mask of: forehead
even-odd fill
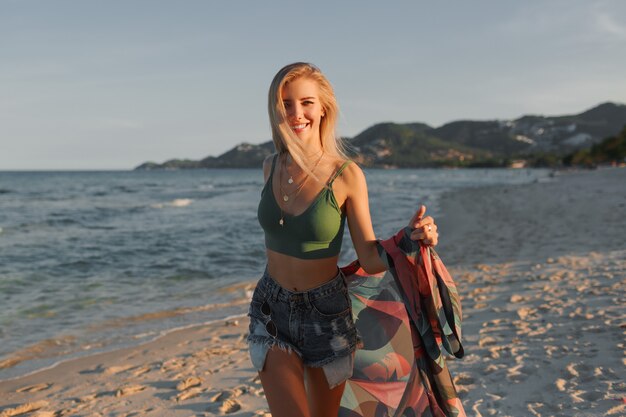
[[[281,96],[283,100],[295,100],[306,97],[310,97],[317,98],[319,89],[317,82],[311,79],[305,78],[298,78],[292,81],[291,81],[284,85]]]

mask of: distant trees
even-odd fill
[[[601,164],[620,163],[626,162],[626,124],[621,132],[614,136],[608,138],[588,149],[580,150],[567,155],[563,160],[563,164],[567,166],[582,166],[593,167]]]

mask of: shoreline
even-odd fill
[[[151,338],[129,346],[118,347],[114,347],[108,350],[89,352],[79,356],[75,356],[59,360],[50,365],[35,369],[24,374],[19,375],[3,379],[0,379],[0,384],[17,380],[24,378],[43,372],[51,370],[68,362],[93,357],[100,355],[105,355],[123,351],[129,349],[140,348],[145,345],[148,345],[175,332],[182,332],[193,329],[197,327],[201,327],[217,325],[231,321],[245,319],[247,313],[241,313],[221,318],[199,323],[194,323],[163,330]]]
[[[619,213],[626,213],[626,168],[607,168],[592,170],[576,170],[556,171],[550,180],[518,185],[490,185],[445,192],[441,198],[441,213],[434,213],[440,236],[437,251],[449,265],[468,266],[477,263],[494,263],[520,260],[545,259],[560,255],[601,251],[611,248],[623,248],[626,231],[626,222]],[[504,228],[502,222],[508,223]]]
[[[555,181],[511,186],[488,186],[445,194],[441,200],[442,214],[434,213],[443,239],[437,248],[456,282],[463,299],[465,359],[448,361],[467,414],[517,417],[521,415],[553,416],[623,415],[626,411],[626,385],[620,378],[620,367],[625,366],[623,339],[626,323],[625,290],[626,248],[614,239],[626,235],[626,225],[622,217],[626,201],[623,189],[626,169],[567,173],[556,176]],[[173,330],[138,345],[70,359],[43,370],[0,382],[0,417],[25,409],[40,417],[73,415],[166,416],[228,415],[252,417],[268,413],[260,382],[248,358],[246,345],[247,319],[241,316],[205,324],[196,324]],[[543,240],[520,245],[512,236],[536,236],[526,230],[529,226],[546,228]],[[584,213],[593,218],[589,227],[572,227]],[[481,232],[485,234],[480,245],[471,244]],[[609,231],[598,235],[592,228]],[[597,194],[607,198],[589,199]]]

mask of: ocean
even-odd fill
[[[260,277],[265,265],[263,235],[256,218],[256,210],[263,183],[262,170],[234,169],[212,170],[65,172],[0,172],[0,380],[17,377],[71,358],[145,342],[174,329],[246,314],[250,284]],[[465,169],[447,170],[424,169],[380,170],[366,170],[373,224],[377,236],[384,239],[405,226],[420,204],[426,204],[429,215],[441,216],[442,194],[456,189],[494,184],[519,184],[550,179],[550,170]],[[346,264],[355,258],[347,227],[339,265]]]

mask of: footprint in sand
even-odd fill
[[[117,390],[115,395],[116,397],[120,397],[134,394],[142,391],[146,389],[146,386],[138,385],[127,385],[122,387],[121,387]]]
[[[454,378],[454,384],[466,385],[470,385],[475,383],[475,381],[474,377],[472,377],[470,373],[464,372],[459,372]]]
[[[622,415],[622,416],[626,414],[626,403],[613,407],[607,411],[607,415],[613,416],[614,415]]]
[[[137,367],[139,368],[133,370],[132,374],[134,377],[138,377],[147,373],[151,371],[152,370],[152,366],[150,365],[144,365],[146,366]]]
[[[479,345],[482,349],[482,347],[491,346],[497,344],[498,342],[496,338],[489,336],[481,336],[479,343]]]
[[[168,372],[179,371],[183,368],[184,364],[183,360],[179,358],[173,358],[162,363],[159,369],[163,372]]]
[[[98,393],[94,393],[88,395],[82,396],[73,400],[76,402],[79,403],[87,403],[93,401],[97,398],[99,397]]]
[[[566,369],[570,376],[576,378],[580,378],[584,382],[588,381],[592,379],[595,379],[593,375],[595,369],[591,366],[583,363],[571,363],[566,366]]]
[[[498,369],[506,367],[504,366],[506,365],[489,364],[488,366],[484,368],[481,372],[482,375],[488,375],[498,371]]]
[[[111,375],[118,374],[122,372],[126,371],[135,367],[134,365],[126,364],[125,365],[115,366],[109,367],[104,369],[104,371],[103,371],[105,375]]]
[[[19,393],[26,392],[30,392],[28,393],[42,391],[47,389],[53,385],[52,383],[41,383],[39,384],[25,386],[16,390],[15,392]]]
[[[100,373],[104,372],[104,368],[102,364],[99,364],[93,368],[80,371],[79,370],[79,374],[85,374]]]
[[[230,400],[227,400],[219,407],[219,411],[223,413],[224,414],[229,414],[238,411],[242,408],[241,404],[237,401],[233,399],[228,399]]]
[[[180,382],[176,385],[176,389],[179,391],[184,391],[192,387],[195,387],[201,385],[202,383],[201,379],[197,377],[193,376],[194,377],[189,377]]]
[[[570,397],[574,403],[581,403],[585,401],[584,398],[581,397],[581,394],[585,394],[587,392],[583,390],[570,390]]]
[[[531,365],[526,365],[521,363],[516,366],[512,367],[508,369],[506,377],[510,380],[514,382],[520,382],[525,380],[531,375],[535,373],[535,369],[532,368]]]
[[[223,414],[229,414],[240,410],[242,407],[241,403],[235,399],[243,394],[247,394],[251,393],[250,387],[243,384],[232,389],[224,390],[214,395],[210,400],[210,401],[215,404],[206,411],[213,411],[217,408],[218,411]]]
[[[545,405],[542,403],[530,403],[532,404],[528,404],[527,407],[528,410],[533,416],[540,417],[543,415],[538,411],[537,410],[542,408]]]
[[[50,411],[39,411],[32,415],[32,417],[58,417],[60,414],[61,413]]]
[[[35,401],[37,402],[27,403],[23,404],[16,407],[9,408],[4,410],[0,412],[0,417],[11,417],[32,412],[40,409],[47,406],[49,404],[45,401]]]
[[[566,390],[566,386],[567,382],[565,379],[560,378],[556,380],[555,384],[558,390],[562,392]]]
[[[174,398],[176,402],[178,402],[193,398],[198,396],[207,391],[207,389],[200,388],[198,387],[194,387],[196,388],[191,388],[181,392],[177,394],[175,398]]]
[[[244,391],[238,388],[233,388],[235,389],[224,390],[214,395],[210,400],[213,402],[222,402],[227,400],[230,399],[238,397],[244,393]]]

